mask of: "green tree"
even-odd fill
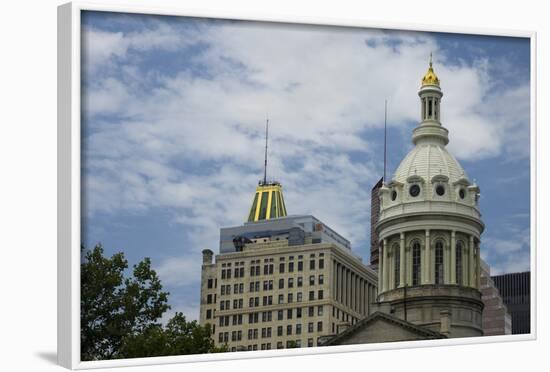
[[[104,250],[100,244],[90,251],[81,250],[84,254],[81,265],[81,360],[94,360],[204,353],[226,351],[226,348],[214,348],[210,325],[201,326],[195,321],[187,322],[183,313],[176,313],[164,327],[160,321],[163,314],[169,309],[168,300],[169,293],[163,291],[160,279],[152,268],[150,259],[146,258],[133,267],[132,276],[125,279],[124,274],[129,265],[123,253],[116,253],[110,258],[103,257]]]

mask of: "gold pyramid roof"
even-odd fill
[[[422,79],[422,86],[433,85],[439,86],[440,85],[440,81],[438,77],[435,73],[432,66],[432,57],[430,53],[430,57],[429,68],[427,72]]]

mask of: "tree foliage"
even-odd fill
[[[168,304],[168,292],[163,291],[160,279],[152,268],[150,259],[146,258],[133,267],[131,276],[125,278],[124,274],[129,267],[123,253],[116,253],[110,259],[103,256],[104,251],[101,245],[96,245],[93,250],[85,252],[81,265],[81,360],[94,360],[159,356],[203,353],[225,351],[225,348],[215,348],[212,338],[210,325],[201,326],[195,321],[187,322],[184,315],[178,311],[164,326],[161,322],[162,315],[170,308]]]

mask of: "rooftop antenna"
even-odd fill
[[[386,181],[386,168],[387,160],[386,162],[387,144],[387,100],[385,100],[385,107],[384,126],[384,165],[383,182],[385,185]]]
[[[263,183],[264,185],[267,184],[267,161],[268,141],[268,131],[269,119],[267,115],[266,117],[266,129],[265,146],[265,150],[264,169],[264,176]]]

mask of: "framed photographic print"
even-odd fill
[[[307,19],[276,19],[73,2],[58,8],[58,227],[58,342],[59,364],[73,369],[416,347],[533,339],[535,335],[534,291],[535,253],[534,122],[534,33],[416,28]]]

